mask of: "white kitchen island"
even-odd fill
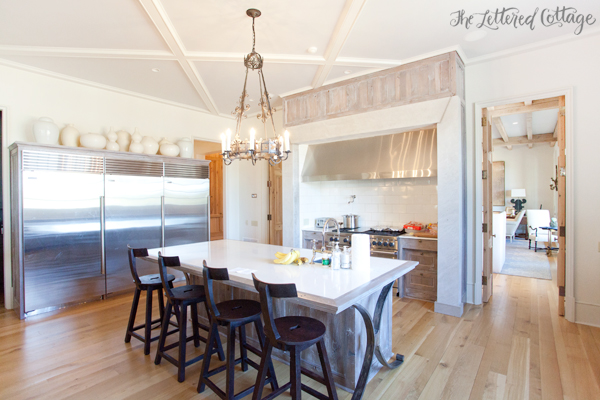
[[[392,369],[401,363],[401,356],[396,356],[396,360],[388,365],[387,360],[394,356],[392,349],[392,321],[391,286],[395,280],[415,268],[417,262],[371,257],[369,270],[332,270],[319,264],[289,265],[278,265],[273,262],[276,251],[289,252],[291,248],[269,245],[229,240],[221,240],[148,250],[151,260],[157,260],[159,250],[166,256],[179,256],[183,271],[191,274],[194,283],[202,284],[202,264],[205,259],[210,267],[229,268],[230,281],[223,283],[215,282],[215,298],[217,302],[237,298],[259,299],[254,287],[251,274],[255,274],[259,280],[272,283],[296,283],[298,299],[275,300],[275,316],[292,315],[310,316],[323,322],[327,328],[325,340],[333,373],[338,386],[355,393],[352,399],[361,399],[365,385],[384,364]],[[316,350],[312,348],[302,353],[303,366],[320,374],[319,359]],[[247,330],[248,340],[257,344],[255,331]],[[298,249],[303,257],[312,258],[312,250]],[[284,354],[273,352],[276,357],[288,361]],[[201,317],[207,317],[202,310]]]

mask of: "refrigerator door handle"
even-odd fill
[[[101,274],[104,275],[106,274],[106,263],[105,240],[105,196],[100,196],[100,226],[101,230],[100,234],[101,248]]]
[[[210,209],[210,195],[208,195],[206,199],[207,199],[207,236],[208,240],[206,241],[211,241],[210,224],[211,220],[210,219],[211,214]]]
[[[165,247],[165,195],[161,196],[161,243],[160,247]]]

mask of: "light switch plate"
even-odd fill
[[[251,197],[253,198],[257,198],[257,194],[252,194]]]

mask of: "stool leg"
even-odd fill
[[[197,389],[198,393],[202,393],[205,389],[205,385],[204,380],[207,376],[209,371],[212,349],[208,344],[214,342],[214,334],[218,335],[218,329],[217,324],[212,323],[210,327],[204,354],[202,365],[201,373],[198,384]]]
[[[186,356],[187,324],[187,305],[182,303],[180,308],[179,323],[179,343],[178,350],[179,348],[178,367],[178,381],[182,383],[185,379],[185,362]]]
[[[234,378],[235,356],[235,327],[228,323],[227,330],[227,354],[226,387],[226,399],[233,399],[235,395],[234,388]]]
[[[270,379],[270,383],[272,391],[279,389],[279,387],[275,373],[274,368],[271,358],[269,354],[267,366],[268,370],[268,375],[267,375]],[[264,354],[266,347],[265,342],[267,342],[260,319],[254,322],[262,352]]]
[[[290,350],[290,370],[291,394],[292,400],[301,400],[301,361],[300,352],[296,346],[293,346]]]
[[[317,347],[326,385],[328,393],[329,399],[334,400],[338,399],[334,381],[333,382],[333,378],[327,353],[325,346],[324,340],[322,339],[317,343]]]
[[[247,372],[248,368],[248,364],[247,361],[248,357],[247,354],[247,350],[245,346],[246,344],[246,336],[245,325],[241,325],[239,328],[239,333],[240,339],[239,337],[240,349],[242,370]]]
[[[156,355],[155,360],[155,364],[158,365],[160,364],[167,334],[169,327],[169,320],[171,316],[172,305],[170,301],[168,301],[167,304],[164,317],[161,326],[161,331]]]
[[[162,322],[164,315],[164,299],[163,290],[161,286],[157,291],[157,294],[159,306],[159,313],[161,322]]]
[[[262,394],[265,383],[266,377],[268,370],[267,365],[271,362],[271,358],[272,346],[267,339],[265,345],[262,350],[262,354],[260,366],[258,373],[252,400],[262,400]]]
[[[216,334],[218,335],[215,335],[215,341],[213,349],[217,352],[219,360],[224,362],[225,358],[225,357],[222,344],[220,339],[220,335]],[[212,319],[211,314],[208,307],[207,302],[204,302],[205,309],[210,323],[212,324]]]
[[[144,354],[148,355],[150,352],[151,332],[152,308],[152,288],[148,287],[146,291],[146,306],[145,321],[145,325],[144,329],[145,331]]]
[[[199,323],[198,325],[198,312],[197,305],[198,304],[194,303],[190,305],[192,316],[191,314],[193,333],[194,341],[194,345],[196,348],[200,346]]]
[[[140,294],[141,292],[137,286],[136,286],[129,319],[125,338],[125,343],[129,343],[131,338],[131,334],[133,329],[136,315],[139,301]]]

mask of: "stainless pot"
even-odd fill
[[[343,224],[345,228],[357,228],[359,227],[358,222],[359,215],[350,214],[348,215],[344,215],[342,216],[343,220]]]

